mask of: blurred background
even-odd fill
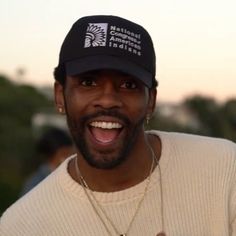
[[[53,94],[53,79],[52,72],[58,61],[58,56],[61,44],[71,25],[79,18],[85,15],[98,14],[112,14],[127,18],[144,26],[152,36],[157,56],[157,78],[159,82],[157,106],[155,114],[147,128],[156,128],[161,130],[186,132],[225,138],[236,141],[236,29],[236,2],[232,0],[200,0],[196,1],[174,0],[124,1],[103,0],[95,1],[69,0],[65,1],[47,0],[34,1],[30,0],[0,0],[0,27],[1,31],[0,44],[0,184],[0,215],[11,204],[18,199],[27,178],[39,168],[43,161],[37,152],[37,142],[44,132],[53,126],[68,132],[64,117],[57,115],[54,107]]]

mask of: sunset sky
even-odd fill
[[[160,83],[158,94],[160,101],[180,101],[185,97],[196,93],[215,97],[219,102],[232,97],[236,97],[236,0],[199,0],[195,1],[183,0],[150,0],[146,1],[132,0],[128,1],[124,0],[117,1],[109,0],[85,1],[79,0],[0,0],[0,56],[0,72],[18,80],[16,73],[17,69],[24,68],[26,73],[20,81],[40,86],[45,85],[53,86],[53,79],[52,72],[58,61],[58,55],[62,41],[73,23],[82,16],[94,14],[114,14],[132,20],[142,25],[148,30],[152,37],[156,51],[157,59],[157,77]]]

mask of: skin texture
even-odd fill
[[[55,99],[57,107],[61,108],[65,111],[69,128],[73,138],[77,147],[78,161],[79,167],[82,174],[91,188],[97,191],[117,191],[129,187],[142,181],[148,175],[152,161],[150,149],[147,144],[148,141],[151,146],[160,148],[160,140],[153,137],[149,137],[144,132],[143,124],[147,115],[151,115],[155,107],[156,95],[156,89],[149,89],[137,79],[128,75],[116,71],[108,70],[102,70],[100,71],[95,71],[76,76],[66,78],[66,83],[64,87],[58,82],[55,83]],[[99,123],[104,122],[118,126],[120,128],[108,129],[101,129],[101,127],[92,127],[95,122]],[[74,179],[79,182],[78,178],[75,173],[73,162],[69,164],[69,172]],[[159,156],[160,150],[155,149],[156,156]]]

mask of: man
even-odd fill
[[[73,26],[66,37],[62,46],[58,65],[55,71],[55,95],[56,105],[60,113],[65,113],[72,136],[77,147],[77,153],[68,159],[51,175],[45,181],[8,209],[4,214],[1,221],[1,235],[31,235],[81,235],[85,236],[100,235],[140,235],[197,236],[236,235],[236,145],[229,141],[183,134],[156,131],[144,132],[144,122],[149,120],[155,107],[156,95],[155,64],[155,55],[151,38],[145,29],[130,21],[114,16],[90,16],[79,19]]]
[[[55,127],[51,127],[45,131],[39,139],[37,143],[36,148],[37,152],[42,159],[43,157],[43,162],[35,172],[28,178],[24,184],[23,188],[20,195],[22,196],[38,184],[60,165],[68,156],[74,153],[74,149],[72,141],[70,137],[66,131],[60,129]]]

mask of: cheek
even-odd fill
[[[65,103],[67,111],[69,115],[72,114],[76,116],[76,114],[80,114],[85,108],[88,101],[87,97],[83,96],[80,95],[76,90],[77,89],[67,89],[69,90],[65,92]]]
[[[124,111],[126,112],[126,114],[131,116],[130,118],[134,120],[141,120],[139,119],[145,117],[148,109],[148,98],[144,97],[139,97],[137,96],[136,98],[126,99],[125,105],[126,104]]]

